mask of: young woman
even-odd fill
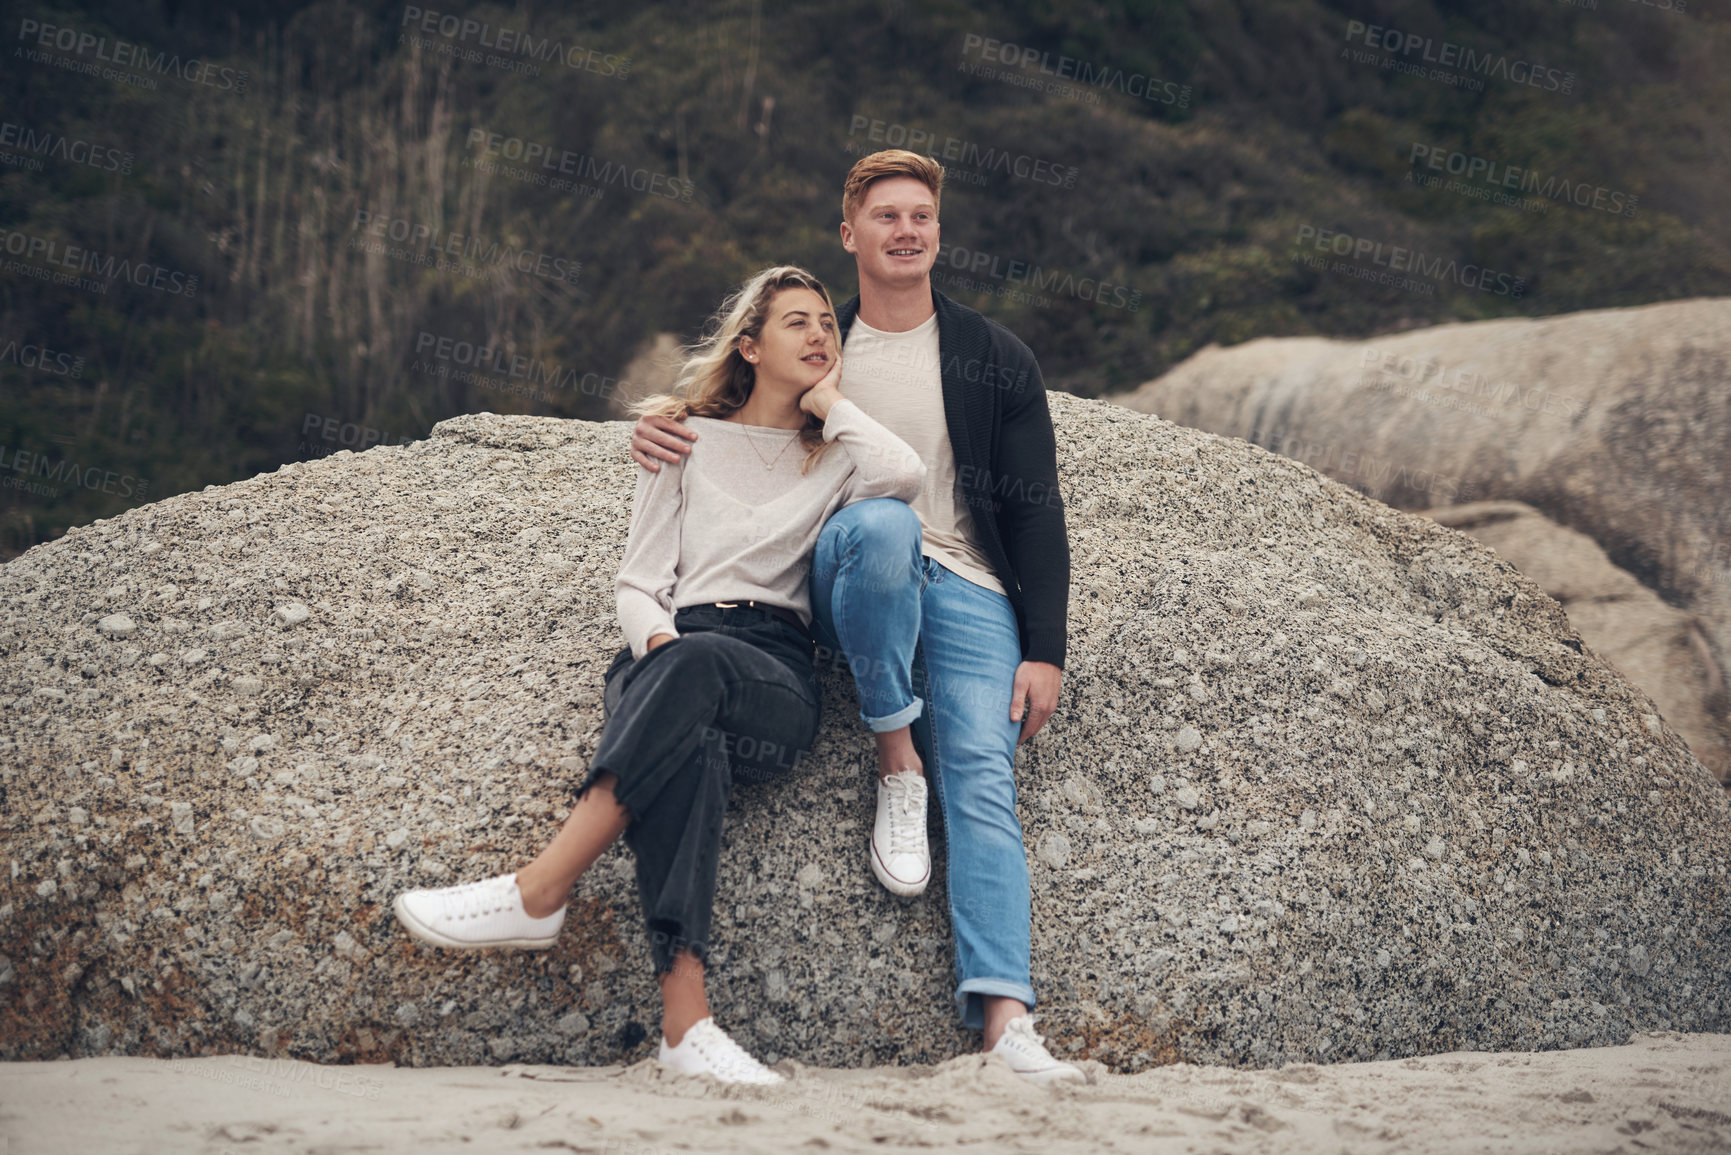
[[[561,831],[534,860],[511,874],[454,887],[404,892],[393,903],[398,919],[413,938],[450,949],[544,948],[556,941],[571,886],[622,833],[635,855],[638,886],[663,999],[662,1064],[730,1082],[774,1083],[782,1080],[733,1042],[710,1018],[703,981],[724,811],[734,776],[763,780],[784,774],[815,739],[820,711],[807,579],[815,538],[835,509],[874,496],[911,501],[920,493],[926,471],[917,454],[839,393],[840,351],[833,306],[824,285],[803,269],[781,265],[755,275],[719,310],[712,333],[685,364],[676,396],[649,397],[635,411],[687,417],[701,438],[680,462],[656,472],[640,467],[624,558],[616,583],[618,613],[627,642],[605,674],[604,729],[587,777]]]

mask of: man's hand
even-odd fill
[[[632,458],[640,465],[655,473],[660,471],[659,461],[679,462],[681,454],[688,454],[698,434],[682,422],[661,415],[646,415],[639,418],[635,426],[630,446]]]
[[[1023,661],[1018,665],[1014,679],[1010,715],[1012,721],[1020,720],[1024,723],[1017,741],[1018,746],[1032,738],[1040,730],[1055,711],[1059,695],[1062,673],[1060,668],[1050,663],[1035,661]],[[1024,719],[1024,703],[1028,706]]]

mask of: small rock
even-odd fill
[[[1043,836],[1039,841],[1037,852],[1039,858],[1050,867],[1054,869],[1063,869],[1067,863],[1071,848],[1068,838],[1061,833],[1051,832]]]
[[[301,602],[290,602],[277,607],[274,612],[273,616],[283,627],[293,627],[307,621],[310,616],[310,610]]]
[[[796,882],[801,888],[811,889],[816,887],[821,883],[823,876],[822,870],[815,864],[807,863],[800,868],[796,874]]]
[[[180,659],[183,664],[190,667],[202,664],[208,657],[207,651],[197,648],[181,651]]]
[[[137,627],[133,620],[124,613],[117,613],[103,617],[98,623],[98,629],[103,633],[118,637],[124,637],[129,636],[136,631]]]
[[[403,846],[409,838],[409,829],[400,827],[393,830],[387,834],[385,840],[387,847],[394,850]]]
[[[267,841],[280,837],[285,833],[286,825],[280,817],[265,815],[260,815],[252,818],[249,824],[249,830],[253,837],[261,841]]]
[[[1433,860],[1439,860],[1443,857],[1445,850],[1445,843],[1443,837],[1437,836],[1431,839],[1424,848],[1424,855]]]
[[[1176,736],[1176,744],[1179,750],[1186,752],[1190,752],[1199,748],[1203,741],[1202,736],[1194,727],[1187,725],[1180,728]]]
[[[1193,785],[1185,785],[1175,792],[1174,799],[1177,804],[1188,810],[1196,810],[1202,800],[1200,794]]]

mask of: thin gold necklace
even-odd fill
[[[771,471],[780,458],[799,436],[802,430],[795,429],[792,434],[774,458],[766,461],[757,446],[744,421],[738,423],[760,461],[764,463],[766,471]]]
[[[746,428],[744,421],[739,421],[739,430],[746,435],[746,443],[751,446],[751,453],[758,455],[758,460],[763,462],[763,469],[774,469],[776,461],[781,461],[781,454],[788,452],[788,446],[800,440],[801,429],[796,429],[781,448],[781,452],[767,461],[763,461],[763,450],[756,446],[756,441],[751,434],[751,429]]]

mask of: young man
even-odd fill
[[[837,311],[843,339],[842,392],[919,453],[927,468],[925,488],[915,503],[865,499],[832,515],[818,538],[809,579],[819,645],[844,652],[861,698],[861,718],[876,734],[880,767],[877,820],[869,847],[873,873],[895,894],[918,895],[927,882],[924,756],[932,762],[946,831],[949,899],[956,948],[957,998],[966,1025],[983,1029],[983,1049],[1003,1055],[1014,1070],[1039,1081],[1083,1078],[1078,1068],[1053,1058],[1031,1026],[1030,883],[1015,802],[1015,747],[1038,732],[1056,708],[1066,641],[1069,551],[1056,474],[1055,441],[1040,371],[1032,352],[1008,330],[932,290],[930,273],[938,253],[942,169],[934,160],[902,149],[862,157],[844,183],[841,244],[856,257],[860,294]],[[685,451],[696,434],[670,419],[645,417],[637,423],[631,455],[651,471]]]

